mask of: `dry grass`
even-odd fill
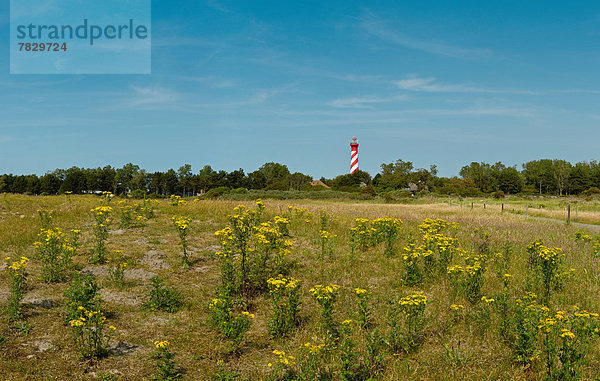
[[[40,266],[32,260],[26,300],[26,319],[33,327],[27,336],[11,330],[3,323],[0,335],[7,339],[0,348],[0,372],[4,379],[98,379],[101,373],[116,373],[117,379],[130,380],[150,379],[154,371],[151,358],[152,341],[165,339],[171,341],[177,362],[185,369],[185,379],[206,380],[214,374],[217,361],[224,361],[227,367],[253,380],[265,379],[268,375],[267,363],[273,360],[272,349],[283,349],[290,353],[306,342],[320,342],[318,308],[307,291],[315,284],[335,283],[342,287],[336,310],[336,320],[355,319],[354,287],[368,288],[373,294],[375,322],[385,331],[385,306],[414,289],[401,285],[402,264],[399,258],[384,259],[382,247],[358,253],[352,261],[348,256],[348,229],[355,217],[374,218],[384,216],[400,218],[404,223],[400,246],[417,230],[416,225],[426,218],[440,218],[459,223],[458,237],[463,248],[472,248],[476,243],[474,228],[490,231],[497,249],[508,240],[514,245],[514,259],[511,265],[515,291],[526,281],[525,245],[539,237],[550,245],[565,248],[568,265],[576,269],[577,277],[554,299],[557,306],[577,305],[591,311],[600,311],[598,260],[591,255],[591,247],[574,242],[575,228],[553,222],[537,221],[509,213],[501,214],[494,210],[470,209],[440,204],[402,205],[301,200],[293,203],[317,215],[320,209],[337,215],[331,229],[337,236],[333,258],[316,258],[318,217],[309,226],[297,225],[292,228],[295,243],[293,256],[302,264],[291,274],[302,281],[302,326],[286,339],[273,339],[268,336],[267,323],[270,313],[270,303],[265,295],[253,300],[255,319],[238,355],[228,354],[226,342],[206,324],[208,302],[214,295],[219,279],[218,263],[208,254],[216,242],[213,233],[225,225],[227,215],[237,203],[226,201],[208,201],[192,202],[185,206],[172,207],[163,202],[158,206],[157,217],[142,229],[130,229],[109,235],[109,250],[121,250],[137,263],[133,270],[143,269],[167,277],[168,283],[183,292],[188,306],[175,314],[148,312],[141,309],[139,303],[145,294],[148,281],[130,278],[126,290],[118,291],[104,277],[100,277],[110,323],[118,328],[114,343],[123,342],[134,348],[130,353],[115,354],[96,362],[80,362],[71,341],[70,329],[63,324],[63,293],[67,284],[47,285],[39,282]],[[423,290],[429,298],[426,343],[412,356],[387,356],[382,380],[414,379],[425,380],[534,380],[542,377],[543,371],[539,365],[528,371],[513,363],[509,347],[500,340],[494,329],[484,330],[471,322],[452,325],[448,306],[453,303],[445,281],[425,285]],[[43,208],[56,211],[55,224],[63,229],[83,229],[82,247],[75,261],[82,267],[86,267],[92,245],[90,209],[99,203],[98,198],[81,196],[31,197],[8,195],[0,197],[0,251],[2,255],[33,255],[33,244],[40,227],[36,209]],[[192,268],[181,270],[178,238],[169,218],[176,214],[193,218],[193,229],[190,235]],[[149,250],[163,251],[170,268],[154,271],[141,263]],[[595,351],[588,354],[582,369],[585,379],[592,379],[600,368],[600,355]],[[269,216],[286,213],[288,202],[266,201]],[[499,291],[500,283],[488,272],[483,293],[489,296]],[[3,270],[0,279],[0,300],[3,304],[9,287]],[[462,362],[452,362],[446,354],[445,345],[461,355]],[[38,349],[39,343],[50,343],[52,348],[43,352]]]

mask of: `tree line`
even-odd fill
[[[507,166],[500,162],[493,164],[482,162],[473,162],[461,168],[458,177],[439,177],[436,165],[427,168],[415,168],[412,162],[399,159],[395,162],[382,164],[380,172],[373,177],[369,173],[360,170],[353,174],[343,174],[331,179],[320,178],[326,186],[339,191],[368,193],[373,195],[389,191],[432,192],[449,195],[474,196],[500,192],[504,194],[535,194],[576,195],[584,193],[600,193],[600,163],[594,161],[572,164],[564,160],[552,159],[533,160],[523,164],[521,170],[514,166]],[[4,174],[0,176],[0,192],[32,194],[60,194],[68,192],[79,194],[109,191],[115,194],[136,193],[140,195],[168,196],[174,194],[192,196],[218,189],[223,192],[236,189],[258,190],[303,191],[325,190],[327,187],[311,185],[312,177],[299,172],[292,173],[285,164],[270,162],[247,174],[243,169],[231,171],[215,170],[208,165],[194,173],[191,165],[186,164],[175,170],[149,172],[130,162],[121,168],[110,167],[57,169],[41,176]]]

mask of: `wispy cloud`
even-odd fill
[[[239,84],[237,80],[229,78],[223,78],[211,76],[201,77],[180,76],[177,78],[186,81],[202,83],[209,87],[216,88],[229,88],[237,86]]]
[[[389,26],[389,22],[371,13],[360,19],[359,27],[369,34],[389,43],[412,49],[443,56],[462,59],[482,59],[492,57],[493,51],[489,49],[471,48],[465,48],[442,41],[429,41],[408,35]]]
[[[232,10],[225,6],[220,2],[216,0],[207,0],[206,3],[206,5],[214,9],[224,13],[230,13],[233,11]]]
[[[503,89],[483,87],[474,86],[469,84],[453,84],[443,83],[432,77],[425,78],[416,76],[410,76],[401,80],[392,81],[393,84],[404,90],[418,92],[447,93],[477,93],[500,94],[546,95],[549,94],[600,94],[600,90],[584,89],[552,89],[536,90],[514,89]]]
[[[180,99],[180,95],[170,89],[158,86],[144,87],[132,86],[133,94],[131,99],[127,104],[128,107],[153,106],[164,104],[169,104],[177,101]]]
[[[410,99],[410,97],[403,95],[400,95],[392,97],[379,97],[373,96],[357,97],[339,98],[334,100],[327,103],[328,106],[340,108],[369,109],[374,109],[373,104],[387,103],[395,101],[405,101]]]
[[[425,78],[414,76],[413,76],[397,81],[392,81],[393,84],[404,90],[419,92],[430,92],[453,93],[481,93],[504,94],[527,94],[532,95],[539,94],[539,92],[526,90],[510,89],[501,89],[485,88],[462,84],[446,84],[438,82],[435,77]]]

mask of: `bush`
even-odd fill
[[[361,187],[360,193],[365,194],[371,196],[376,196],[377,194],[377,193],[373,185],[368,185],[362,188]]]
[[[146,300],[142,306],[151,311],[159,311],[159,310],[171,313],[177,312],[183,304],[181,293],[174,289],[166,287],[163,280],[160,277],[156,276],[151,279],[150,289]]]
[[[501,190],[498,190],[492,194],[495,199],[501,199],[505,197],[505,193]]]
[[[203,198],[212,199],[217,198],[229,192],[230,188],[226,187],[217,187],[219,188],[214,188],[207,191]]]
[[[146,196],[146,192],[140,189],[133,190],[130,194],[133,199],[144,199]]]

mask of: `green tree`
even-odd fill
[[[387,164],[382,164],[380,176],[378,177],[376,186],[383,188],[399,189],[408,187],[408,184],[411,179],[412,172],[414,167],[412,162],[404,161],[399,158],[396,162]]]

